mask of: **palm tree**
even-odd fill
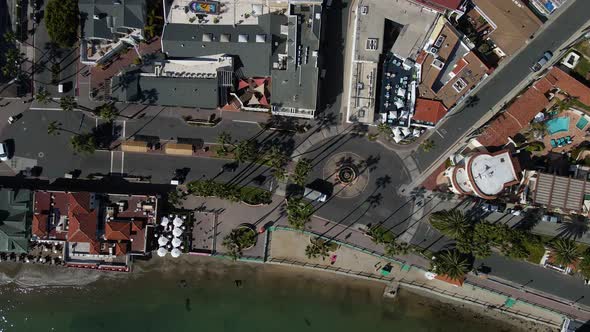
[[[385,247],[385,255],[390,257],[400,255],[404,255],[408,254],[410,248],[408,243],[402,242],[396,242],[395,241],[388,243]]]
[[[295,167],[294,173],[292,175],[292,181],[296,184],[300,186],[304,186],[306,182],[308,176],[312,169],[312,167],[311,160],[305,158],[298,161]]]
[[[42,104],[46,105],[50,100],[51,95],[50,94],[46,89],[42,88],[40,88],[35,96],[35,100]]]
[[[430,217],[430,222],[433,227],[442,233],[452,238],[456,238],[460,237],[468,232],[471,225],[469,219],[459,210],[443,210],[432,213]]]
[[[114,104],[110,103],[106,103],[95,108],[93,112],[96,115],[109,122],[111,122],[116,119],[119,114],[118,110],[115,108]]]
[[[61,130],[60,126],[61,124],[56,121],[53,121],[48,124],[47,131],[48,134],[53,136],[58,135],[59,135],[59,130]]]
[[[376,225],[376,226],[371,227],[367,233],[376,244],[386,244],[390,243],[394,241],[394,236],[392,232],[380,225]]]
[[[230,134],[228,132],[224,131],[220,133],[219,133],[216,139],[216,142],[221,145],[219,151],[218,149],[218,153],[221,152],[221,154],[225,154],[228,152],[227,145],[231,143],[232,139]]]
[[[223,240],[222,245],[229,251],[228,254],[235,260],[242,256],[242,250],[254,246],[256,243],[256,232],[250,228],[244,226],[233,229]]]
[[[458,251],[454,250],[446,250],[436,254],[431,262],[433,271],[441,275],[445,275],[452,279],[458,280],[464,277],[469,270],[469,263]]]
[[[590,279],[590,251],[586,250],[583,254],[580,262],[577,267],[577,270],[581,273],[584,278],[589,279]]]
[[[270,149],[266,157],[267,163],[271,167],[272,171],[272,175],[279,180],[283,180],[285,178],[286,174],[285,166],[289,160],[289,158],[277,145],[273,145]]]
[[[96,148],[96,142],[94,136],[90,133],[86,134],[77,134],[71,137],[70,142],[73,149],[75,153],[86,154],[91,154],[95,152]]]
[[[248,140],[243,140],[238,143],[234,148],[232,152],[234,153],[234,159],[239,162],[244,162],[251,161],[256,159],[256,142]]]
[[[392,133],[392,130],[390,126],[386,123],[379,123],[377,127],[379,134],[383,134],[387,135]]]
[[[74,97],[70,96],[65,96],[60,98],[60,107],[65,111],[71,111],[75,109],[78,106],[76,101],[75,101]]]
[[[420,148],[425,152],[428,152],[432,150],[435,146],[435,144],[433,140],[431,139],[426,139],[420,144]]]
[[[305,254],[309,259],[321,257],[323,261],[324,260],[329,256],[329,247],[327,244],[327,242],[319,238],[315,238],[310,240],[311,243],[305,248]]]
[[[562,266],[567,266],[575,262],[579,258],[580,254],[579,249],[575,241],[567,239],[560,238],[552,243],[553,253],[553,258],[556,263]]]
[[[288,221],[291,226],[297,229],[302,230],[304,229],[306,224],[310,221],[313,213],[313,206],[304,201],[302,198],[289,198],[287,201],[287,209]]]

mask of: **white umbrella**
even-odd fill
[[[162,236],[158,239],[158,242],[159,246],[165,246],[168,242],[169,241],[166,237]]]
[[[167,252],[166,248],[162,247],[160,247],[157,251],[157,255],[161,257],[164,257],[167,253]]]
[[[175,258],[179,257],[181,255],[181,251],[178,249],[176,248],[171,251],[171,256]]]
[[[175,237],[172,241],[172,245],[175,247],[179,247],[182,243],[182,242],[179,238]]]
[[[163,216],[160,224],[161,225],[165,227],[170,223],[170,220],[167,218],[169,217]]]
[[[173,232],[172,232],[175,237],[180,237],[182,235],[183,231],[181,228],[177,227],[175,228],[174,228]]]
[[[176,226],[177,227],[182,225],[183,224],[183,220],[177,216],[177,218],[176,216],[173,222],[174,226]]]

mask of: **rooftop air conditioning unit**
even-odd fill
[[[437,54],[439,50],[437,47],[430,47],[429,50],[429,52],[433,54]]]
[[[440,35],[437,39],[434,44],[434,47],[440,48],[440,47],[446,38],[446,36],[444,35]]]
[[[436,68],[440,70],[444,67],[444,62],[440,61],[442,60],[436,59],[432,62],[432,64],[431,65]]]

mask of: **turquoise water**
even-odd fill
[[[552,135],[556,133],[569,130],[569,126],[570,118],[568,117],[559,117],[550,120],[546,122],[547,128],[550,135]]]
[[[588,124],[589,120],[584,116],[582,116],[577,123],[576,126],[578,129],[583,130],[586,125]]]
[[[356,280],[328,277],[310,277],[297,271],[286,273],[272,269],[224,269],[223,273],[193,272],[151,272],[136,276],[101,280],[85,287],[48,288],[24,291],[14,285],[0,286],[0,331],[205,331],[209,332],[290,331],[461,331],[515,331],[514,327],[502,324],[448,305],[403,292],[394,300],[383,299],[381,285]],[[234,278],[239,275],[242,286],[237,288]]]

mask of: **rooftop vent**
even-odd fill
[[[94,14],[93,17],[93,19],[98,20],[100,19],[100,16],[98,14]]]
[[[436,68],[440,70],[444,67],[444,62],[440,61],[442,60],[436,59],[432,62],[432,64],[431,65]]]
[[[213,39],[213,35],[210,33],[204,33],[202,36],[202,41],[205,42],[211,42]]]
[[[247,43],[249,39],[249,36],[245,34],[240,34],[238,37],[238,42],[243,43]]]

